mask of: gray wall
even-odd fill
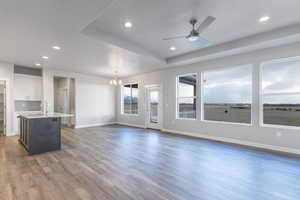
[[[211,138],[222,138],[227,141],[239,142],[245,144],[262,144],[259,146],[281,150],[292,149],[300,153],[300,129],[288,128],[261,127],[259,123],[259,68],[261,63],[269,60],[289,57],[300,56],[300,43],[299,43],[261,50],[253,52],[237,55],[216,59],[199,63],[171,68],[161,71],[139,75],[123,79],[123,83],[139,83],[139,116],[122,115],[120,110],[121,106],[121,99],[120,88],[118,89],[117,102],[117,121],[121,123],[145,127],[145,110],[144,106],[145,98],[145,85],[160,84],[163,86],[163,96],[164,104],[163,115],[164,120],[163,125],[163,129],[171,130],[185,134],[204,136]],[[182,74],[196,72],[200,73],[204,70],[208,70],[227,67],[231,67],[249,64],[253,65],[253,90],[252,109],[253,125],[228,124],[215,122],[205,122],[198,120],[176,120],[176,76]]]

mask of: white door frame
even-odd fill
[[[75,77],[70,76],[63,74],[58,74],[54,73],[56,74],[52,74],[53,86],[54,84],[55,78],[60,78],[69,79],[69,87],[68,89],[70,93],[70,85],[73,84],[74,93],[72,98],[74,98],[73,101],[74,105],[73,109],[75,109],[71,111],[70,104],[71,98],[72,97],[68,96],[69,102],[69,109],[68,107],[69,114],[72,114],[73,116],[69,118],[66,118],[66,120],[67,124],[72,126],[75,127],[76,127],[77,122],[76,117],[77,104],[76,95],[77,82]],[[54,86],[53,89],[53,112],[55,109],[55,103],[54,99],[56,94],[54,93],[56,92]],[[65,121],[63,120],[62,120],[63,122]]]
[[[163,89],[161,85],[154,84],[156,85],[146,85],[145,88],[145,123],[145,127],[148,128],[162,130],[163,128]],[[159,93],[158,119],[158,123],[156,124],[152,124],[150,123],[149,100],[149,91],[152,89],[158,89]]]

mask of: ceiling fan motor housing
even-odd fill
[[[190,20],[190,22],[193,26],[197,23],[197,19],[193,18]]]

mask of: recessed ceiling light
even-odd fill
[[[129,22],[125,22],[124,24],[125,28],[132,28],[132,26],[133,26],[131,22],[127,21]]]
[[[265,22],[269,20],[271,18],[268,16],[264,16],[260,18],[259,21],[260,22]]]
[[[42,56],[43,59],[48,59],[50,58],[46,56]]]
[[[171,46],[170,49],[171,51],[175,51],[176,49],[176,47],[175,46]]]
[[[41,64],[39,63],[34,64],[37,66],[41,66]]]
[[[58,46],[53,46],[52,48],[56,50],[60,50],[62,48]]]

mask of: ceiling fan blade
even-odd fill
[[[173,37],[163,38],[163,40],[168,40],[181,39],[188,37],[186,36],[175,36]]]
[[[202,37],[199,37],[197,41],[198,42],[204,47],[210,46],[212,43],[212,42]]]
[[[198,33],[200,34],[202,32],[210,25],[216,20],[216,18],[212,16],[208,16],[199,26],[197,29]]]

